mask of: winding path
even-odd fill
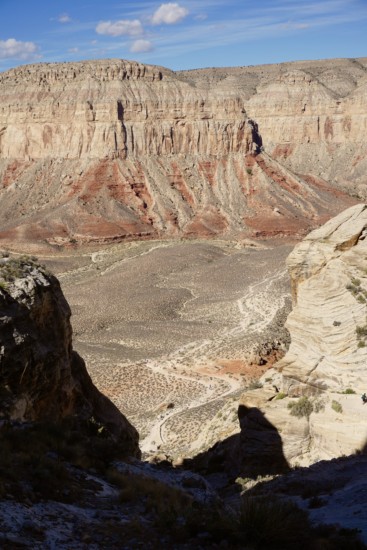
[[[186,405],[172,409],[168,409],[160,414],[152,425],[149,434],[141,443],[142,451],[148,453],[168,443],[164,434],[164,427],[167,421],[186,412],[230,396],[244,388],[243,381],[239,378],[229,377],[228,375],[212,373],[208,375],[195,370],[208,361],[208,357],[218,352],[235,338],[250,338],[266,329],[280,308],[284,305],[285,299],[283,295],[274,293],[274,288],[286,275],[286,269],[281,269],[264,279],[249,286],[244,296],[236,301],[239,317],[235,326],[222,332],[217,338],[195,341],[181,347],[167,357],[165,361],[148,360],[145,364],[155,372],[165,375],[191,381],[201,385],[203,390],[199,397],[190,401],[188,395],[188,401]],[[175,399],[169,391],[166,397],[167,404]],[[200,442],[196,442],[195,447],[199,446]],[[186,366],[189,361],[190,366]]]

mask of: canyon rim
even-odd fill
[[[295,474],[298,467],[360,453],[349,462],[360,472],[364,471],[365,436],[359,395],[365,391],[366,270],[367,58],[292,62],[261,66],[180,71],[120,59],[26,65],[0,73],[0,266],[2,423],[30,423],[48,418],[57,423],[71,416],[79,418],[86,438],[100,434],[120,445],[118,476],[131,476],[190,490],[195,505],[217,502],[218,494],[228,506],[239,506],[234,480],[240,477],[246,492],[258,476]],[[117,496],[104,479],[88,479],[99,486],[97,493]],[[70,309],[50,268],[57,276],[73,313],[73,349],[71,341]],[[344,525],[349,529],[361,529],[351,517]],[[59,542],[73,540],[72,529],[65,540],[58,525]],[[342,488],[346,495],[354,481],[352,475]],[[90,509],[94,498],[83,485]],[[304,404],[307,412],[297,415],[297,404]],[[45,267],[25,254],[36,254]],[[324,490],[317,473],[314,483]]]

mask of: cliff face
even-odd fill
[[[263,78],[244,72],[227,74],[226,78],[203,80],[201,72],[175,73],[163,68],[116,60],[61,64],[44,64],[22,67],[0,74],[0,236],[10,241],[38,241],[42,239],[51,244],[66,244],[72,241],[105,241],[129,237],[190,236],[207,236],[226,233],[267,234],[292,234],[305,231],[352,202],[342,191],[333,189],[322,177],[320,170],[301,170],[296,161],[298,153],[290,156],[283,146],[290,143],[295,146],[328,144],[337,129],[324,133],[316,132],[322,117],[335,109],[335,98],[319,83],[310,82],[302,76],[270,72]],[[359,123],[359,140],[362,134],[363,101],[347,135],[356,134],[355,127]],[[338,109],[345,119],[348,115],[345,105],[339,104]]]
[[[0,261],[0,388],[1,396],[0,419],[27,421],[59,421],[67,417],[78,417],[86,422],[92,418],[103,425],[116,442],[122,444],[126,454],[139,455],[138,434],[116,407],[104,396],[94,386],[87,372],[84,362],[72,348],[72,332],[70,322],[70,309],[62,293],[57,279],[40,268],[29,258],[11,259],[3,257]]]
[[[363,198],[367,198],[366,189],[367,147],[365,138],[367,125],[366,101],[367,85],[367,58],[358,59],[336,59],[320,61],[306,61],[254,67],[241,67],[233,69],[217,69],[185,72],[184,74],[214,90],[227,94],[236,93],[243,97],[246,113],[258,123],[266,151],[288,168],[296,173],[311,176],[319,176],[337,187],[352,190]]]
[[[96,61],[92,63],[42,65],[16,69],[0,75],[1,97],[0,124],[1,128],[1,158],[6,159],[42,159],[52,157],[71,159],[92,159],[138,157],[145,155],[189,154],[222,155],[232,152],[248,153],[252,148],[252,126],[247,124],[247,118],[241,111],[242,103],[239,98],[223,100],[213,97],[176,78],[172,71],[123,61],[101,62]]]
[[[287,260],[293,286],[294,308],[289,316],[286,324],[291,336],[291,345],[285,357],[276,364],[272,380],[265,383],[262,391],[245,393],[241,401],[248,407],[258,407],[281,435],[285,455],[288,460],[307,463],[323,458],[331,458],[366,449],[367,435],[361,416],[365,413],[361,395],[366,392],[367,384],[366,366],[367,304],[366,254],[367,250],[367,205],[357,205],[347,210],[307,236],[294,250]],[[299,417],[291,415],[288,406],[296,406],[301,398],[309,409],[303,408]],[[274,384],[282,391],[280,400],[274,392]]]

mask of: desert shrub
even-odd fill
[[[361,340],[360,340],[357,345],[358,348],[364,348],[366,346],[365,341]]]
[[[172,487],[157,480],[139,475],[134,475],[121,473],[116,469],[112,468],[106,473],[108,481],[119,487],[120,491],[120,502],[144,502],[145,506],[147,512],[155,512],[161,514],[173,513],[176,518],[185,511],[187,507],[191,505],[192,499],[187,493],[177,488]]]
[[[350,291],[352,291],[356,289],[356,288],[353,284],[349,283],[346,285],[346,289]]]
[[[266,548],[299,549],[308,547],[311,533],[307,513],[300,509],[293,503],[286,501],[273,500],[266,496],[253,497],[244,497],[241,504],[238,529],[243,533],[243,540],[252,545],[251,548]]]
[[[353,389],[349,388],[348,388],[344,390],[340,393],[345,394],[356,394],[356,393]]]
[[[316,414],[317,413],[324,411],[325,407],[325,405],[323,401],[321,400],[315,400],[313,403],[313,410]]]
[[[250,390],[259,389],[263,387],[263,385],[259,380],[255,379],[253,380],[251,380],[248,386],[249,391]]]
[[[360,279],[356,278],[352,278],[351,281],[352,285],[357,286],[355,287],[359,287],[361,284],[361,283]]]
[[[283,392],[279,392],[279,394],[278,392],[275,398],[277,400],[281,400],[285,398],[286,396],[287,398],[287,394]]]
[[[356,329],[356,333],[358,338],[367,336],[367,325],[363,325],[365,326],[357,326]]]
[[[314,408],[312,403],[307,396],[303,396],[296,401],[288,403],[288,409],[290,409],[290,414],[299,418],[304,417],[309,417],[312,412],[313,412]]]
[[[331,406],[331,407],[334,411],[338,413],[342,413],[343,411],[342,405],[338,402],[335,400],[333,400]]]
[[[251,176],[253,172],[251,168],[246,168],[246,173]]]
[[[35,268],[41,268],[46,275],[48,273],[45,267],[38,263],[37,257],[33,256],[21,255],[23,256],[9,258],[5,263],[0,263],[0,279],[7,283],[12,282],[16,279],[25,276],[31,272]]]
[[[78,497],[79,489],[74,487],[69,465],[75,466],[87,469],[92,468],[103,473],[114,458],[121,458],[121,449],[112,439],[106,438],[104,433],[99,432],[100,428],[95,422],[81,421],[73,418],[57,423],[36,423],[19,425],[8,422],[3,424],[0,428],[0,488],[5,487],[7,492],[21,498],[25,497],[33,499],[35,495],[42,498],[51,498],[56,500],[69,502]]]

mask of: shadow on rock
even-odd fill
[[[254,478],[261,476],[279,474],[289,471],[290,467],[284,456],[282,440],[277,430],[265,417],[261,410],[255,407],[247,407],[240,404],[238,414],[241,431],[237,434],[217,443],[213,447],[191,459],[185,461],[184,466],[205,473],[225,472],[232,478],[243,476]]]

